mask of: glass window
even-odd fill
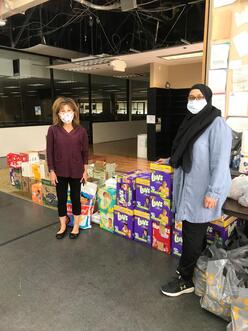
[[[91,75],[92,85],[92,121],[104,121],[121,120],[125,120],[128,118],[127,109],[127,81],[124,79],[120,79],[112,77],[101,76]]]
[[[147,113],[147,92],[149,85],[149,83],[145,81],[132,80],[130,81],[131,89],[131,95],[132,115],[132,119],[144,119],[144,118]]]
[[[51,123],[52,118],[51,113],[51,97],[50,72],[47,67],[49,64],[49,59],[45,57],[31,55],[25,53],[2,50],[0,50],[0,63],[1,67],[0,86],[0,126],[19,126],[26,125],[47,124]]]

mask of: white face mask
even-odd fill
[[[207,104],[207,102],[205,98],[204,99],[198,100],[189,100],[187,105],[187,109],[193,114],[196,114],[200,112]]]
[[[66,124],[68,124],[72,123],[74,116],[74,112],[70,111],[70,112],[63,113],[59,113],[59,116],[62,122]]]

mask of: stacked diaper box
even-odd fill
[[[150,206],[149,210],[152,223],[152,247],[161,251],[167,254],[171,254],[172,224],[173,226],[173,215],[171,211],[172,195],[173,172],[173,168],[169,164],[165,163],[154,162],[150,164],[151,173],[150,198]]]
[[[178,256],[180,257],[182,253],[182,246],[183,242],[182,235],[182,221],[175,221],[174,228],[173,226],[172,239],[172,244],[171,251],[172,255]]]
[[[222,247],[224,244],[230,237],[235,228],[240,224],[238,224],[238,220],[236,217],[228,216],[225,215],[219,219],[209,223],[209,225],[207,231],[207,244],[211,244],[215,243],[217,246]]]
[[[151,244],[151,233],[145,239],[146,232],[150,227],[149,206],[150,202],[149,198],[150,192],[150,173],[138,170],[117,175],[117,205],[115,209],[114,225],[115,233],[123,235],[123,234],[123,229],[129,235],[124,235],[127,238],[131,240],[134,239],[141,242]],[[143,222],[142,224],[141,218],[143,218]],[[148,221],[149,225],[145,225]],[[126,220],[128,215],[128,221]]]
[[[105,186],[98,189],[97,195],[98,207],[100,214],[100,227],[105,230],[110,232],[114,232],[114,208],[116,204],[116,187],[110,186],[106,186],[105,184]]]

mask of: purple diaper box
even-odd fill
[[[132,240],[133,238],[133,231],[134,223],[133,214],[133,210],[116,205],[114,208],[114,232],[119,235],[126,237],[128,239]]]
[[[183,241],[182,236],[182,232],[177,230],[178,229],[174,229],[173,231],[172,242],[172,246],[171,251],[172,255],[175,255],[180,257],[182,253],[182,245]]]
[[[155,163],[151,163],[150,165],[151,173],[151,193],[158,195],[159,195],[165,199],[170,199],[172,196],[173,171],[172,167],[166,164]]]
[[[142,242],[150,246],[152,245],[152,220],[151,222],[149,213],[144,212],[137,209],[135,209],[134,212],[134,239],[138,241]]]
[[[145,174],[141,177],[136,178],[136,209],[138,209],[145,212],[149,212],[150,202],[150,173],[146,173],[148,174]]]
[[[207,243],[210,244],[214,243],[214,242],[221,245],[225,243],[225,242],[231,235],[236,226],[237,226],[238,220],[236,219],[226,227],[222,227],[222,226],[216,224],[210,223],[207,230]]]
[[[171,204],[170,200],[166,199],[164,199],[158,195],[151,194],[150,199],[150,212],[151,220],[160,222],[160,224],[167,226],[172,224],[173,219],[171,209],[170,211]]]
[[[143,171],[138,170],[136,171],[130,172],[120,175],[117,176],[117,203],[118,205],[126,208],[133,209],[136,207],[136,178],[144,176],[148,174],[143,172]]]

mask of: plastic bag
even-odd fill
[[[211,245],[206,248],[203,253],[198,260],[194,272],[194,276],[193,278],[195,290],[195,294],[199,296],[203,296],[205,294],[206,290],[206,274],[208,262],[211,258],[211,260],[215,260],[222,259],[227,257],[227,253],[224,249],[220,249],[215,246],[216,245]]]
[[[205,295],[201,298],[201,307],[211,312],[227,321],[231,321],[231,306],[232,298],[237,295],[237,291],[238,285],[240,281],[236,276],[234,269],[232,265],[228,259],[222,259],[215,261],[210,261],[208,262],[206,278],[206,291]]]
[[[243,195],[247,195],[248,191],[248,176],[244,175],[240,175],[232,180],[231,189],[228,195],[228,197],[233,199],[235,200],[239,200]]]
[[[245,207],[248,207],[248,189],[247,187],[247,192],[241,196],[238,200],[239,204]]]
[[[243,279],[240,283],[238,287],[237,296],[232,297],[231,308],[231,317],[232,321],[227,327],[227,331],[248,331],[248,281],[247,279],[248,275],[243,275]]]

